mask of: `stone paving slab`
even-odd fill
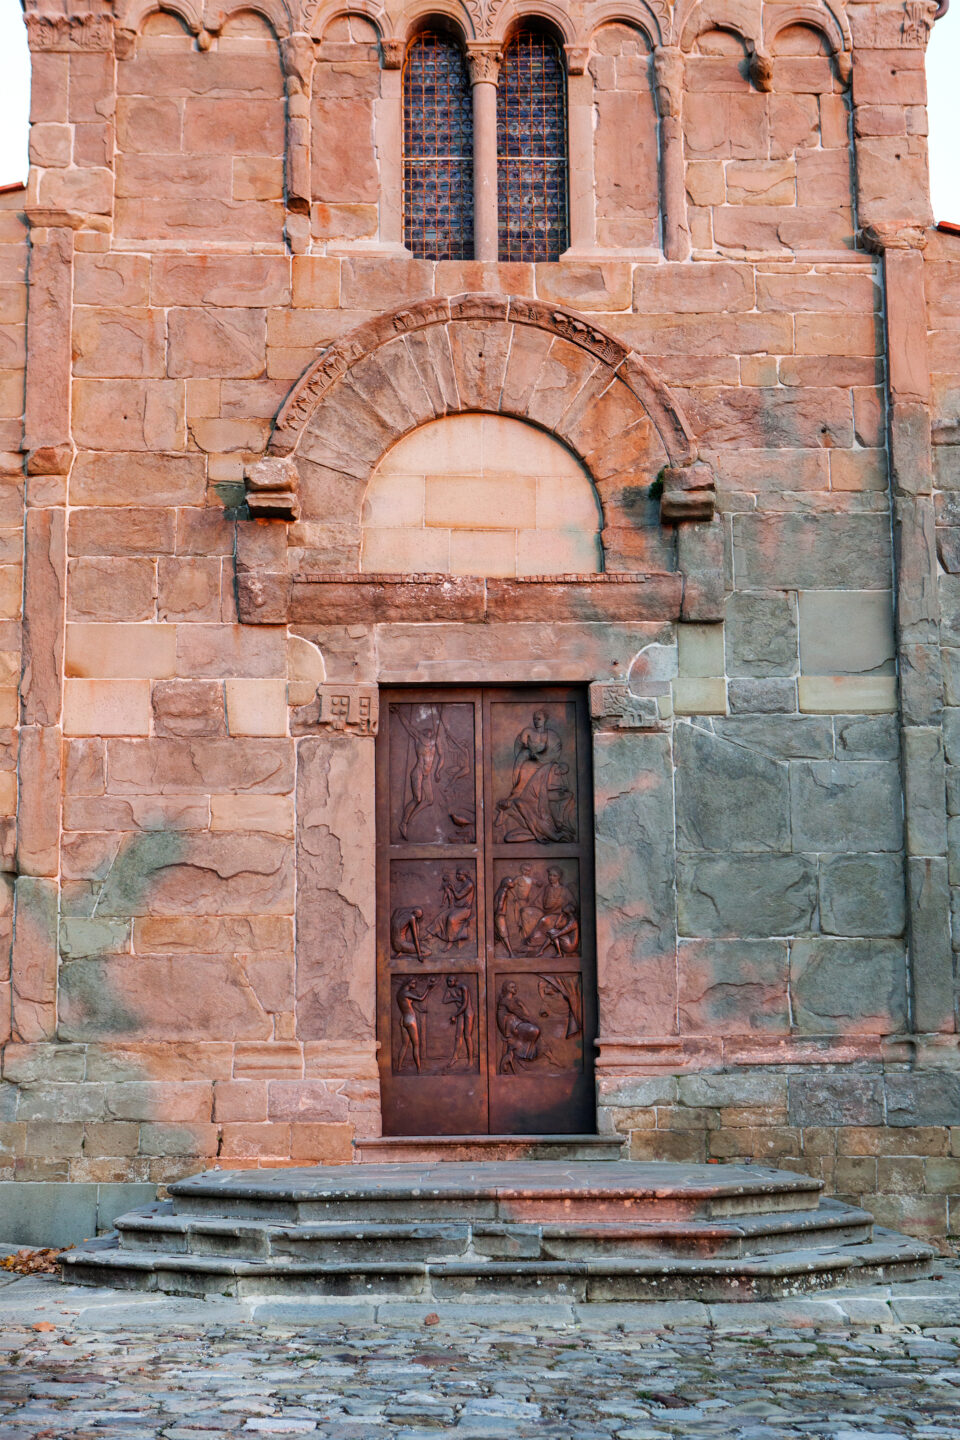
[[[322,1440],[564,1440],[735,1440],[960,1440],[960,1262],[943,1262],[929,1279],[768,1303],[706,1305],[696,1302],[572,1305],[498,1302],[441,1304],[434,1313],[414,1302],[261,1299],[238,1303],[69,1286],[50,1276],[22,1277],[0,1290],[0,1440],[254,1440],[258,1437],[307,1435]]]

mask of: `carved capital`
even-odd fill
[[[669,117],[676,118],[680,115],[683,91],[684,63],[682,52],[676,47],[657,46],[654,50],[654,80],[658,111],[661,119]]]
[[[245,469],[245,477],[249,514],[254,518],[292,521],[299,519],[300,509],[298,494],[299,477],[295,461],[288,457],[274,457],[262,458]]]
[[[584,75],[589,61],[590,49],[589,45],[565,45],[564,50],[566,58],[566,67],[568,75]]]
[[[25,16],[29,47],[36,51],[111,51],[113,47],[114,22],[111,16],[104,14],[53,15],[32,13]]]
[[[711,467],[702,461],[681,467],[673,466],[664,467],[659,476],[663,487],[661,494],[660,517],[662,522],[671,523],[694,521],[712,520],[715,512],[716,502],[715,480]]]
[[[467,62],[470,81],[471,85],[483,83],[497,84],[502,56],[502,50],[499,44],[486,42],[467,42]]]
[[[382,39],[380,43],[382,69],[395,70],[401,69],[404,61],[406,45],[404,39],[391,38]]]
[[[289,94],[309,94],[311,77],[315,58],[314,44],[310,37],[303,33],[295,33],[281,40],[280,44],[281,60],[287,88]]]
[[[611,682],[596,682],[589,685],[589,697],[590,713],[595,728],[619,730],[646,730],[657,727],[661,720],[657,700],[653,697],[638,697],[633,695],[625,683]]]
[[[913,46],[926,47],[934,22],[938,17],[941,10],[937,0],[904,0],[904,16],[901,24],[900,43],[905,46]]]
[[[926,247],[928,238],[924,228],[911,222],[894,220],[873,222],[863,225],[860,233],[862,242],[869,251],[881,255],[889,249],[903,250],[914,249],[923,251]]]

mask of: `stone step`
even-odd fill
[[[116,1220],[121,1249],[131,1252],[150,1251],[254,1260],[288,1258],[316,1262],[383,1260],[451,1260],[471,1256],[534,1259],[582,1259],[618,1256],[688,1256],[735,1257],[776,1253],[798,1248],[870,1241],[873,1221],[866,1211],[825,1199],[818,1209],[744,1216],[728,1221],[690,1219],[674,1222],[622,1224],[509,1224],[488,1221],[431,1223],[344,1223],[333,1221],[285,1225],[262,1221],[176,1214],[170,1200],[129,1213]]]
[[[654,1162],[541,1161],[364,1164],[355,1166],[229,1172],[211,1171],[169,1185],[176,1213],[295,1223],[341,1220],[347,1222],[488,1221],[542,1223],[669,1221],[693,1217],[712,1218],[817,1208],[822,1183],[807,1176],[760,1166],[728,1165],[704,1166]]]
[[[417,1163],[567,1160],[617,1161],[621,1158],[623,1138],[583,1134],[585,1135],[461,1135],[439,1136],[391,1136],[355,1142],[357,1158],[364,1163],[389,1162],[413,1162]]]
[[[103,1247],[67,1251],[62,1257],[63,1277],[71,1282],[178,1294],[244,1297],[283,1294],[429,1300],[463,1299],[489,1300],[562,1298],[566,1300],[601,1301],[697,1298],[704,1301],[766,1299],[832,1286],[852,1278],[859,1282],[912,1278],[926,1273],[936,1252],[918,1242],[879,1228],[871,1242],[802,1248],[778,1255],[731,1258],[659,1256],[606,1259],[472,1259],[431,1261],[305,1262],[289,1257],[255,1261],[218,1256],[187,1255],[163,1251],[143,1252]]]

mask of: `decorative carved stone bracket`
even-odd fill
[[[267,457],[248,466],[245,471],[248,510],[252,518],[296,521],[300,514],[300,505],[297,492],[299,481],[296,463],[288,457]]]
[[[314,733],[318,729],[328,733],[341,733],[360,737],[377,736],[379,721],[379,689],[374,685],[329,682],[319,684],[315,699],[308,705],[298,707],[292,714],[292,731],[299,735]]]
[[[406,49],[406,41],[401,38],[392,37],[381,39],[380,44],[382,63],[382,68],[390,70],[398,70],[402,68]]]
[[[716,493],[714,476],[710,466],[702,461],[685,466],[666,466],[659,474],[663,487],[661,495],[660,516],[662,522],[673,523],[688,521],[713,520],[716,506]]]
[[[591,719],[597,729],[628,730],[646,730],[660,727],[661,719],[656,697],[636,697],[623,682],[596,682],[589,685],[589,702]]]
[[[860,233],[862,242],[866,249],[881,256],[886,250],[922,250],[926,248],[928,238],[925,228],[904,220],[870,222],[863,226]]]

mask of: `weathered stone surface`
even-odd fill
[[[894,647],[892,595],[886,591],[808,590],[799,594],[800,662],[804,674],[829,675],[872,673],[893,673]]]
[[[663,1034],[675,1031],[677,998],[673,812],[669,738],[661,735],[632,732],[597,736],[594,750],[596,825],[598,980],[602,1010],[611,1031],[621,1034]]]
[[[169,831],[161,833],[144,833],[124,840],[108,873],[98,905],[98,914],[105,916],[206,914],[291,913],[293,905],[293,869],[288,847],[276,837],[264,835],[181,833]]]
[[[727,602],[725,627],[727,662],[727,673],[732,676],[782,676],[796,674],[798,667],[796,602],[792,595],[780,593],[765,594],[749,593],[734,593]]]
[[[907,1127],[922,1126],[956,1125],[960,1116],[960,1075],[942,1071],[915,1071],[910,1073],[892,1073],[885,1076],[886,1118],[890,1125]]]
[[[899,856],[889,855],[844,855],[824,856],[820,868],[820,927],[828,934],[850,936],[896,936],[902,934],[905,926],[905,881],[902,862]]]
[[[903,831],[899,773],[895,764],[880,762],[815,762],[801,761],[791,766],[790,787],[794,844],[807,850],[838,852],[871,850],[896,851],[901,847]]]
[[[815,858],[799,855],[710,855],[681,853],[678,857],[677,879],[679,926],[681,935],[710,937],[739,936],[763,938],[772,935],[787,935],[811,929],[816,906],[817,870]]]
[[[693,726],[680,725],[676,731],[677,797],[677,829],[680,848],[743,851],[783,850],[789,847],[789,784],[786,766]]]
[[[806,1126],[852,1125],[863,1126],[880,1126],[884,1121],[883,1076],[858,1074],[849,1070],[834,1074],[819,1072],[794,1074],[789,1077],[789,1116],[791,1123]]]
[[[114,956],[108,959],[71,960],[62,966],[60,975],[61,1033],[66,1039],[107,1041],[204,1040],[219,1038],[226,1030],[238,1040],[268,1037],[273,1031],[272,1019],[258,1004],[242,966],[229,958],[185,956],[155,957]],[[164,1104],[158,1093],[158,1107]]]
[[[347,735],[326,735],[322,738],[302,738],[297,744],[297,806],[300,819],[297,848],[297,1032],[312,1039],[327,1037],[360,1041],[372,1038],[374,1030],[373,1002],[375,955],[372,813],[373,740]],[[366,846],[356,843],[364,834],[369,838]]]
[[[762,587],[850,589],[889,589],[891,564],[889,528],[879,516],[860,515],[836,516],[822,513],[818,515],[739,516],[734,519],[734,552],[738,573],[749,587]]]
[[[57,881],[23,876],[16,883],[16,922],[11,962],[12,994],[12,1026],[14,1038],[23,1042],[33,1042],[51,1039],[57,1032]],[[1,894],[9,907],[12,893],[5,885]]]
[[[743,678],[729,680],[727,687],[727,702],[731,714],[789,714],[796,713],[798,705],[797,683],[795,679],[770,677],[765,679]]]
[[[749,1016],[749,1030],[765,1034],[784,1034],[790,1029],[787,944],[778,941],[738,940],[682,940],[679,948],[680,967],[679,1012],[681,1034],[729,1035],[745,1027],[745,1017]],[[763,1076],[763,1095],[756,1100],[720,1098],[720,1088],[713,1094],[707,1085],[693,1093],[681,1088],[682,1097],[690,1104],[736,1104],[767,1103],[771,1087]],[[682,1088],[688,1084],[686,1076],[679,1082]]]
[[[794,1023],[802,1034],[892,1033],[901,1029],[906,1023],[907,1008],[905,959],[902,943],[894,940],[812,938],[796,939],[791,949],[791,993]]]

